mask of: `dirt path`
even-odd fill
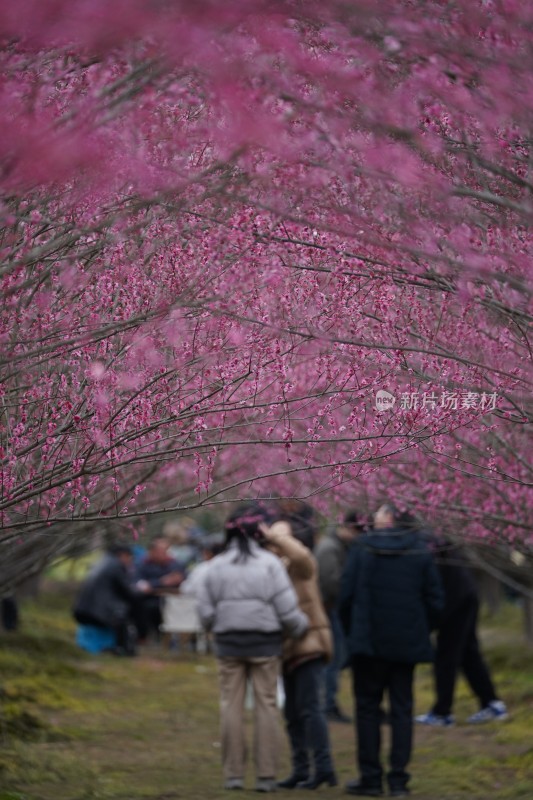
[[[213,658],[151,649],[134,660],[92,656],[72,664],[48,639],[28,652],[28,641],[0,640],[0,673],[9,667],[12,677],[2,684],[9,691],[30,692],[30,687],[50,728],[31,743],[4,738],[0,759],[0,800],[161,800],[229,797],[221,787],[216,666]],[[533,674],[531,654],[524,649],[518,634],[499,623],[499,628],[485,630],[486,649],[497,685],[512,711],[510,721],[474,727],[463,722],[476,708],[464,685],[460,684],[455,708],[458,724],[452,729],[415,728],[415,753],[411,764],[413,795],[420,800],[529,800],[533,797]],[[331,725],[332,745],[340,784],[335,789],[320,788],[332,798],[343,796],[343,784],[356,776],[354,731],[351,725]],[[420,668],[417,675],[417,712],[427,711],[431,700],[431,682],[428,668]],[[341,703],[346,710],[352,707],[348,673],[342,674]],[[284,740],[281,776],[288,770],[288,749]],[[277,797],[309,796],[305,791],[279,792]],[[254,786],[251,765],[246,784]],[[389,730],[383,729],[385,746]]]

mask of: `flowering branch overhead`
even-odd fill
[[[476,509],[471,532],[494,531],[527,549],[532,545],[525,515],[531,504],[532,257],[531,109],[533,53],[531,9],[525,4],[475,3],[312,2],[182,0],[171,4],[4,0],[0,24],[5,125],[0,133],[1,193],[1,258],[0,515],[4,532],[122,517],[237,498],[242,493],[311,496],[325,507],[379,495],[389,486],[419,505],[461,518],[463,507]]]

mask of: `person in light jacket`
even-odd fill
[[[201,585],[198,598],[198,610],[203,626],[213,633],[218,666],[220,693],[222,757],[226,789],[243,789],[246,748],[244,730],[244,706],[247,682],[251,682],[254,698],[254,755],[257,791],[266,792],[275,791],[279,748],[277,697],[277,683],[283,637],[301,638],[308,629],[308,618],[299,608],[296,594],[283,564],[277,556],[262,547],[263,536],[259,527],[270,520],[267,508],[254,502],[238,507],[225,523],[226,550],[212,559]]]

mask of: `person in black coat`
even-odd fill
[[[356,725],[360,779],[347,784],[346,790],[350,795],[377,796],[382,794],[383,769],[380,760],[380,740],[381,704],[384,692],[388,692],[390,705],[392,741],[387,779],[391,796],[407,796],[409,776],[407,769],[412,747],[413,676],[416,663],[432,661],[433,654],[429,636],[445,604],[440,579],[430,551],[416,530],[399,524],[401,518],[394,506],[385,503],[375,514],[373,532],[360,536],[353,546],[342,578],[339,602],[339,616],[347,638],[347,646],[351,664],[356,705]]]
[[[443,585],[445,596],[445,607],[438,630],[434,666],[436,701],[429,713],[415,717],[418,723],[439,727],[446,727],[455,724],[452,713],[455,687],[459,670],[463,672],[468,683],[479,702],[480,710],[469,717],[468,722],[477,723],[506,719],[508,715],[506,706],[497,696],[488,667],[481,654],[476,631],[479,606],[477,586],[462,549],[444,537],[430,539]]]
[[[135,637],[132,632],[131,622],[137,617],[138,605],[142,593],[131,584],[131,571],[133,563],[133,551],[128,545],[117,544],[110,547],[105,555],[94,567],[83,584],[73,611],[74,618],[82,625],[89,625],[114,630],[117,642],[117,646],[115,651],[117,655],[135,655]]]

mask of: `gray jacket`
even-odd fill
[[[291,637],[299,638],[308,630],[308,618],[299,608],[295,592],[281,559],[254,543],[250,542],[251,556],[245,559],[240,554],[237,544],[232,543],[226,551],[211,560],[198,594],[198,610],[203,626],[217,634],[233,631],[255,631],[265,633],[274,633],[282,630]]]
[[[314,554],[318,564],[319,584],[323,602],[327,612],[332,611],[336,606],[340,590],[341,579],[348,555],[349,549],[352,543],[343,541],[333,530],[321,538],[314,550]]]

